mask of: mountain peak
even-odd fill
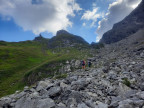
[[[65,30],[59,30],[58,32],[57,30],[56,36],[63,34],[70,34]]]
[[[35,37],[34,41],[41,41],[41,40],[45,39],[40,33],[39,36]]]

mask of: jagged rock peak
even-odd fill
[[[41,40],[45,39],[40,33],[39,36],[35,37],[34,41],[41,41]]]
[[[57,30],[56,36],[63,34],[70,34],[65,30],[59,30],[58,32]]]

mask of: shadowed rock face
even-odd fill
[[[130,15],[129,15],[124,19],[120,22],[115,24],[114,24],[113,28],[109,31],[105,33],[100,41],[102,43],[104,43],[109,44],[114,43],[123,39],[135,33],[139,30],[143,28],[144,28],[144,0],[142,0],[142,1],[138,7],[133,11],[132,11]]]
[[[81,45],[84,46],[86,45],[87,47],[89,45],[82,37],[71,34],[64,30],[61,30],[57,31],[57,32],[56,36],[53,37],[49,40],[48,47],[51,48],[66,47],[72,47]]]

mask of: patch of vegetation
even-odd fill
[[[98,43],[92,42],[91,46],[96,49],[99,49],[104,47],[104,44],[102,43]]]
[[[130,87],[131,84],[129,80],[127,79],[129,78],[123,78],[123,82],[122,83],[129,87]]]
[[[61,75],[57,75],[53,78],[58,79],[63,79],[67,77],[67,74],[59,74]]]

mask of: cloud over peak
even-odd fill
[[[58,30],[62,29],[66,29],[68,26],[72,26],[72,22],[69,20],[68,16],[70,16],[74,17],[75,15],[74,11],[77,11],[75,12],[82,10],[79,5],[74,1],[76,0],[31,0],[1,0],[0,3],[0,13],[3,17],[7,17],[12,18],[15,22],[17,24],[23,28],[25,30],[30,30],[34,32],[32,33],[38,34],[41,32],[52,32],[54,35]]]

